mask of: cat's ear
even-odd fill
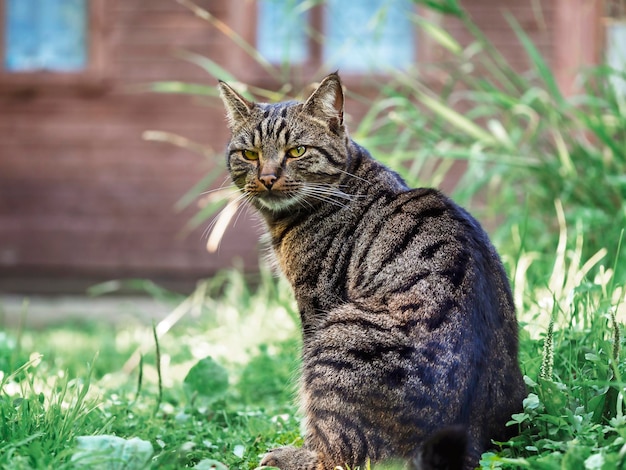
[[[228,122],[229,127],[232,129],[241,123],[246,121],[250,117],[251,111],[255,108],[255,103],[249,101],[244,98],[225,82],[220,80],[219,85],[220,95],[226,109]]]
[[[323,79],[320,84],[307,100],[304,105],[304,112],[311,114],[315,117],[323,120],[328,125],[330,129],[336,131],[343,126],[343,115],[344,97],[341,83],[338,73],[334,72]]]

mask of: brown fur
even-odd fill
[[[228,166],[232,179],[264,218],[278,264],[294,290],[301,316],[303,339],[301,399],[306,431],[304,448],[286,447],[270,451],[261,464],[288,470],[330,470],[335,467],[396,458],[419,463],[426,455],[429,462],[445,461],[434,455],[451,442],[460,442],[456,450],[464,455],[464,468],[473,468],[492,439],[506,439],[505,423],[520,407],[525,391],[517,360],[517,324],[508,281],[498,256],[475,218],[434,189],[409,189],[398,175],[380,164],[350,138],[343,121],[343,93],[337,73],[326,77],[305,103],[294,102],[267,104],[248,102],[222,81],[220,87],[232,134],[228,149]],[[303,145],[307,151],[300,157],[292,157],[289,150]],[[466,430],[466,439],[454,439],[459,428]],[[257,158],[246,159],[244,150],[256,151]],[[426,464],[423,468],[455,468],[454,464],[448,467]],[[447,437],[445,428],[457,430]]]

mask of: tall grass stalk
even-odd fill
[[[507,21],[517,37],[531,65],[530,73],[522,74],[515,70],[465,14],[457,14],[476,41],[463,48],[438,25],[430,25],[428,31],[448,46],[450,62],[447,82],[437,89],[425,87],[421,74],[397,73],[398,86],[387,92],[391,96],[402,95],[386,113],[398,116],[378,131],[392,133],[399,122],[411,134],[409,139],[418,156],[422,151],[436,158],[464,160],[469,166],[456,192],[457,198],[469,202],[477,197],[487,201],[485,216],[498,221],[497,243],[504,246],[513,226],[524,224],[538,251],[551,251],[560,222],[551,210],[554,201],[561,201],[568,226],[581,225],[585,243],[582,256],[586,259],[603,249],[616,254],[621,231],[626,224],[626,179],[619,175],[626,175],[626,115],[624,111],[624,99],[611,84],[613,79],[625,74],[602,66],[580,72],[581,95],[565,97],[561,94],[554,74],[525,32],[512,16],[506,15]],[[425,116],[416,118],[415,103],[422,107]],[[521,220],[528,215],[517,209],[521,204],[527,207],[529,220]],[[616,276],[625,279],[626,270],[620,269]],[[626,254],[620,253],[620,266],[626,262]],[[577,242],[574,238],[569,238],[568,247]],[[496,214],[507,214],[505,221]]]
[[[369,103],[369,110],[354,130],[354,136],[378,158],[399,171],[413,185],[438,185],[445,181],[455,161],[463,162],[468,166],[455,191],[455,197],[462,203],[472,205],[492,227],[497,245],[504,251],[509,250],[510,231],[523,224],[538,252],[550,252],[557,244],[560,222],[551,211],[555,200],[560,200],[569,227],[580,223],[585,241],[582,256],[587,260],[604,248],[615,254],[621,229],[626,225],[626,144],[626,99],[618,94],[612,82],[625,73],[601,66],[582,71],[579,79],[581,94],[567,98],[561,93],[554,72],[515,18],[508,13],[503,16],[517,39],[530,64],[529,72],[520,73],[476,25],[456,0],[421,0],[416,2],[442,14],[458,18],[474,40],[464,47],[440,25],[421,17],[414,17],[415,25],[445,49],[448,55],[441,64],[418,65],[415,69],[394,74],[380,86],[381,94]],[[292,93],[289,78],[293,70],[269,63],[234,30],[189,0],[178,1],[230,39],[234,47],[242,49],[283,86],[277,91],[246,87],[239,88],[250,99],[255,95],[271,101],[282,100]],[[212,77],[237,82],[237,76],[208,59],[189,53],[181,55],[204,68]],[[216,96],[214,87],[198,88],[196,84],[154,83],[150,89],[159,92],[193,92]],[[213,229],[210,246],[213,250],[225,232],[225,226],[236,216],[237,202],[224,211]],[[205,201],[189,228],[197,227],[227,203],[213,199]],[[174,137],[152,132],[145,137],[169,141],[212,157],[213,150]],[[181,202],[180,207],[192,204],[214,181],[214,174],[200,182]],[[433,69],[443,71],[444,83],[433,85],[428,74]],[[617,279],[626,280],[626,269],[618,269]],[[626,253],[620,253],[620,267],[626,263]],[[577,243],[575,238],[568,238],[568,247]],[[309,8],[321,2],[312,2],[305,7]]]

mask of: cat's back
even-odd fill
[[[303,378],[303,401],[310,415],[316,416],[311,403],[332,409],[342,409],[355,420],[355,428],[373,422],[377,430],[376,439],[365,436],[363,447],[371,452],[389,449],[391,455],[408,455],[416,443],[445,425],[462,424],[469,428],[471,461],[475,460],[490,438],[505,436],[503,422],[518,409],[523,395],[523,385],[517,362],[517,326],[512,298],[504,269],[484,230],[471,215],[439,191],[432,189],[382,191],[359,203],[362,211],[357,226],[349,230],[350,236],[334,241],[342,245],[348,268],[343,276],[341,258],[329,265],[336,279],[345,279],[345,291],[337,289],[333,298],[341,297],[305,339]],[[330,282],[321,284],[326,298],[331,295]],[[303,299],[316,290],[316,285],[310,284]],[[364,379],[373,386],[364,389],[359,386]]]
[[[485,231],[471,215],[438,190],[429,188],[418,188],[399,191],[381,191],[370,198],[375,202],[364,211],[353,234],[353,249],[347,273],[352,297],[377,298],[387,305],[395,299],[420,297],[431,298],[439,291],[457,299],[474,288],[481,278],[506,278],[498,257]]]

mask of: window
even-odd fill
[[[615,70],[626,73],[626,3],[619,0],[608,0],[604,3],[605,41],[605,59],[607,64]],[[622,96],[626,96],[626,78],[617,74],[612,74],[611,80],[616,92]]]
[[[265,58],[272,63],[279,63],[284,61],[299,64],[306,60],[308,53],[308,41],[307,28],[310,17],[309,10],[303,0],[260,0],[259,5],[257,34],[257,48]]]
[[[73,85],[78,84],[90,88],[100,89],[108,70],[106,66],[106,47],[104,31],[106,0],[0,0],[0,84],[3,90],[19,90],[35,88],[50,84]]]
[[[616,70],[626,72],[626,21],[615,21],[608,24],[606,28],[606,60],[607,64]],[[614,73],[611,79],[616,92],[622,96],[626,96],[626,80]]]
[[[313,2],[302,0],[258,0],[257,48],[263,57],[274,64],[284,62],[300,64],[310,61],[329,69],[340,68],[342,72],[362,73],[389,68],[406,69],[415,62],[415,35],[411,16],[414,8],[412,0],[361,0],[357,2],[349,2],[342,0],[326,0],[323,5],[311,6]]]
[[[11,72],[30,72],[44,70],[66,72],[74,72],[84,70],[87,63],[87,9],[86,0],[6,0],[5,19],[5,42],[4,69]]]
[[[364,72],[379,67],[407,68],[414,62],[414,46],[413,29],[410,17],[412,6],[412,1],[394,0],[362,0],[358,2],[347,2],[340,0],[328,0],[326,11],[326,41],[323,48],[325,62],[332,68],[341,67],[349,71]]]

